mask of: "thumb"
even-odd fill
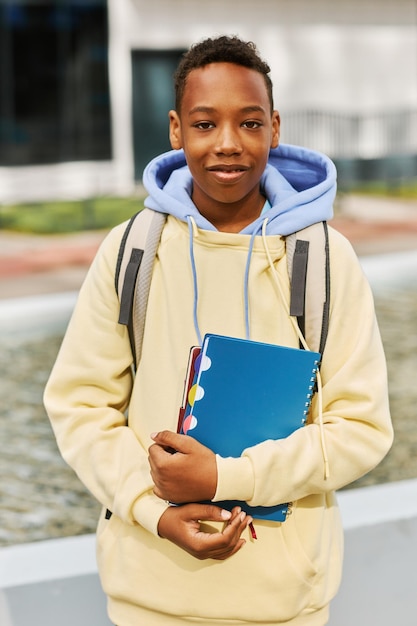
[[[161,446],[161,447],[176,451],[185,453],[189,450],[190,438],[185,435],[178,434],[168,430],[157,432],[151,434],[152,439],[156,444]]]

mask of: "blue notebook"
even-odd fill
[[[188,402],[179,431],[193,437],[222,457],[239,457],[243,450],[266,440],[284,438],[305,424],[314,388],[320,355],[315,352],[212,334],[206,334],[195,367],[194,383],[191,387],[188,396]],[[255,518],[284,522],[288,511],[288,503],[267,507],[251,507],[243,502],[216,502],[215,504],[229,509],[236,504]]]

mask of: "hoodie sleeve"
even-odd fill
[[[44,401],[62,456],[98,501],[125,521],[132,524],[139,523],[156,535],[159,518],[167,505],[153,495],[147,455],[148,442],[143,442],[126,424],[126,413],[132,388],[132,356],[126,327],[118,324],[119,303],[114,285],[114,277],[117,255],[124,226],[122,225],[112,231],[104,241],[86,277],[59,353],[45,390]]]
[[[322,445],[319,426],[317,393],[313,401],[310,424],[285,439],[265,442],[244,451],[239,459],[217,457],[218,471],[218,486],[214,500],[244,499],[252,506],[268,506],[338,489],[354,481],[374,468],[386,454],[392,445],[393,432],[389,409],[386,363],[375,315],[372,293],[351,245],[342,235],[330,228],[331,280],[331,306],[329,334],[321,368],[324,436],[329,464],[329,477],[325,476]]]

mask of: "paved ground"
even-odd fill
[[[77,234],[44,236],[21,235],[0,230],[0,299],[13,298],[41,294],[78,290],[94,255],[106,232],[85,232]],[[337,199],[336,215],[331,224],[350,239],[358,255],[362,256],[413,249],[417,251],[417,201],[404,201],[369,198],[348,195]]]

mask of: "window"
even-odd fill
[[[133,115],[133,134],[135,173],[135,179],[140,180],[145,166],[154,157],[170,149],[168,111],[174,107],[174,99],[173,76],[184,49],[175,49],[173,50],[133,50],[132,55],[132,77],[133,99],[132,103]]]
[[[0,0],[0,165],[7,166],[51,163],[78,160],[97,160],[111,158],[110,119],[107,49],[108,43],[107,10],[106,0],[20,0],[16,1]]]

